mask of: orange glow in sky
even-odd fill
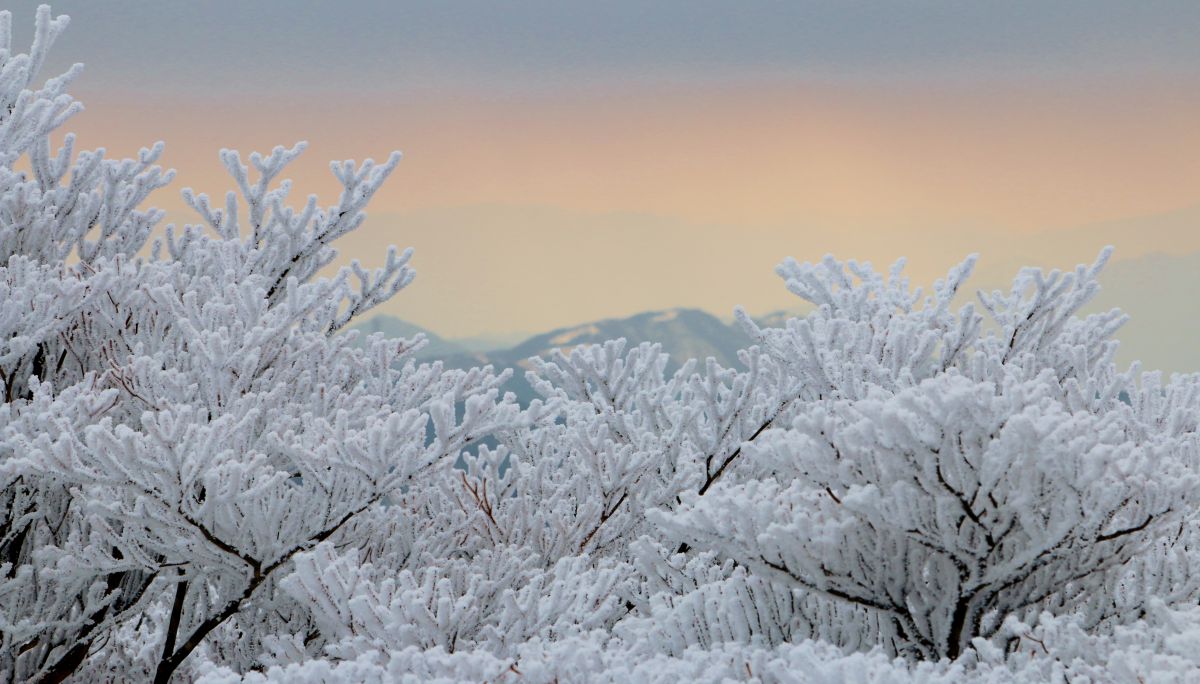
[[[906,255],[915,282],[928,282],[969,252],[982,252],[979,285],[998,287],[1021,265],[1072,267],[1111,242],[1118,248],[1110,300],[1134,313],[1133,337],[1162,338],[1166,321],[1200,319],[1200,305],[1165,288],[1167,270],[1189,288],[1200,284],[1200,53],[1180,17],[1114,3],[1065,2],[1055,9],[943,8],[898,24],[838,7],[806,3],[730,17],[646,9],[633,24],[615,10],[476,6],[476,13],[363,1],[344,12],[318,5],[311,16],[271,10],[276,4],[161,7],[114,1],[109,16],[87,3],[54,8],[78,16],[61,50],[89,65],[75,92],[89,108],[70,125],[82,143],[125,156],[159,139],[167,143],[166,163],[180,170],[175,186],[156,198],[175,220],[188,220],[177,194],[185,185],[220,196],[229,186],[216,159],[220,147],[260,150],[305,139],[311,148],[293,170],[297,192],[337,200],[329,160],[406,153],[399,169],[374,201],[365,228],[340,244],[343,258],[378,263],[387,245],[414,246],[418,280],[385,310],[449,337],[545,329],[658,308],[692,305],[725,316],[738,303],[757,313],[795,305],[770,269],[783,258],[818,259],[827,252],[885,264]],[[122,13],[144,15],[144,42],[120,35]]]

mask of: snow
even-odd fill
[[[600,333],[599,328],[595,325],[590,325],[573,328],[565,331],[551,338],[549,342],[553,345],[558,346],[565,346],[570,345],[580,338],[585,336],[594,335]]]
[[[337,240],[361,227],[366,205],[400,160],[333,163],[342,192],[336,203],[289,205],[291,184],[280,178],[303,144],[261,155],[220,154],[234,189],[222,202],[184,192],[201,224],[174,230],[144,256],[162,212],[141,206],[174,176],[159,166],[161,145],[122,161],[49,143],[77,107],[66,90],[75,73],[39,84],[34,71],[66,23],[41,9],[32,55],[9,56],[8,30],[0,34],[0,259],[0,680],[265,682],[584,681],[956,682],[1195,681],[1200,650],[1200,376],[1164,376],[1115,366],[1120,311],[1082,316],[1111,252],[1070,271],[1022,271],[1007,292],[979,293],[978,305],[959,303],[976,260],[971,256],[926,291],[911,288],[899,263],[885,274],[853,261],[784,262],[776,269],[787,289],[813,308],[766,328],[737,313],[752,342],[729,369],[710,359],[670,365],[659,344],[579,343],[594,327],[570,329],[551,341],[564,349],[521,365],[540,399],[523,408],[502,391],[509,374],[420,363],[403,344],[377,337],[360,346],[336,333],[410,284],[412,250],[392,250],[377,271],[352,263],[325,278]]]

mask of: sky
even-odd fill
[[[1110,243],[1118,249],[1099,306],[1119,305],[1132,315],[1121,356],[1169,370],[1200,370],[1200,305],[1193,296],[1200,276],[1200,2],[975,2],[550,2],[218,1],[200,2],[56,2],[53,11],[73,17],[47,69],[87,64],[74,92],[88,108],[69,124],[85,147],[102,146],[121,156],[161,139],[178,180],[154,198],[175,221],[188,222],[178,191],[187,186],[219,196],[229,187],[216,157],[221,147],[252,151],[308,139],[311,147],[293,169],[297,189],[334,203],[337,190],[327,162],[405,153],[399,168],[373,202],[365,226],[340,244],[341,259],[378,264],[388,244],[415,247],[418,278],[383,310],[449,337],[531,332],[653,309],[688,305],[726,316],[739,304],[755,314],[796,306],[771,269],[786,256],[815,261],[828,252],[885,266],[903,255],[915,283],[930,282],[970,252],[982,254],[977,286],[1001,287],[1021,265],[1071,268]],[[36,2],[10,2],[17,36],[28,35]]]

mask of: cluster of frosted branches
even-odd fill
[[[137,160],[106,160],[103,150],[75,154],[73,137],[53,152],[49,136],[78,107],[63,90],[78,69],[36,87],[37,68],[67,22],[40,9],[32,51],[14,54],[4,13],[0,66],[0,251],[0,503],[0,680],[43,681],[156,678],[165,682],[197,649],[240,632],[225,648],[232,662],[250,663],[278,632],[316,630],[313,615],[278,590],[295,557],[324,543],[353,548],[385,535],[407,490],[435,486],[440,465],[500,428],[511,428],[521,420],[517,407],[498,396],[503,377],[484,370],[452,371],[411,361],[412,344],[376,339],[361,350],[333,332],[394,294],[411,280],[407,251],[372,274],[356,264],[327,279],[317,275],[337,255],[330,244],[362,224],[364,206],[399,161],[334,164],[343,192],[337,204],[323,209],[312,196],[300,210],[285,205],[289,185],[275,180],[303,146],[250,157],[250,171],[235,152],[220,155],[238,188],[217,211],[203,195],[184,194],[207,224],[170,232],[149,258],[141,255],[161,212],[139,209],[147,195],[172,178],[156,164],[163,146],[143,151]]]
[[[337,240],[362,225],[365,206],[399,161],[333,164],[343,193],[331,207],[311,197],[294,207],[283,172],[304,146],[248,157],[221,151],[234,190],[221,202],[184,190],[200,220],[148,244],[163,214],[143,206],[149,194],[172,181],[158,144],[125,161],[50,141],[79,106],[65,91],[79,69],[39,83],[38,69],[66,22],[41,8],[29,52],[13,50],[7,12],[0,18],[0,681],[675,681],[686,680],[990,682],[1091,679],[1170,680],[1200,667],[1200,535],[1200,378],[1119,370],[1113,362],[1120,312],[1082,316],[1109,254],[1069,272],[1022,271],[1009,291],[966,295],[971,258],[925,292],[910,286],[899,263],[885,275],[857,262],[783,263],[777,272],[813,312],[770,329],[737,314],[753,342],[730,368],[709,359],[674,364],[658,345],[612,341],[529,360],[528,379],[541,398],[522,408],[501,391],[508,373],[450,370],[412,358],[420,340],[357,339],[341,330],[411,282],[410,252],[392,250],[378,270],[352,264],[327,277]]]

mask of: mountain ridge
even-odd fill
[[[530,336],[510,347],[488,350],[471,350],[449,339],[393,316],[382,314],[354,327],[366,333],[381,332],[392,337],[410,337],[418,333],[425,334],[431,342],[416,355],[421,361],[442,360],[450,368],[467,368],[485,365],[515,370],[506,388],[514,392],[523,403],[535,395],[524,376],[530,356],[548,357],[556,348],[566,352],[580,345],[595,344],[618,338],[625,338],[630,347],[646,342],[658,343],[670,357],[668,372],[672,371],[688,359],[713,357],[724,366],[738,365],[737,352],[752,342],[736,323],[730,324],[700,309],[678,307],[643,312],[631,316],[607,318],[559,328]],[[763,318],[777,318],[786,312],[773,312]]]

